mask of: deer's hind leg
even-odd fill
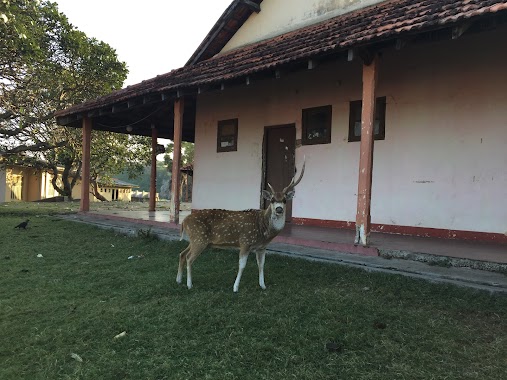
[[[206,244],[192,244],[189,246],[189,250],[186,256],[187,272],[187,288],[190,289],[192,288],[192,283],[191,266],[192,264],[199,255],[206,249],[208,245]]]
[[[179,262],[178,271],[176,279],[177,284],[181,284],[182,280],[183,271],[183,267],[186,261],[186,258],[191,246],[190,244],[180,253],[179,258]]]

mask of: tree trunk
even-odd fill
[[[78,164],[78,168],[77,166],[76,172],[72,180],[70,184],[72,190],[73,189],[81,175],[82,161],[79,161]]]
[[[62,174],[62,180],[64,191],[64,195],[67,196],[69,202],[73,200],[72,195],[72,189],[71,184],[69,178],[70,171],[72,167],[67,165],[65,165],[64,170]]]
[[[90,180],[90,182],[92,186],[92,191],[89,193],[91,194],[97,198],[99,200],[106,203],[107,199],[99,193],[96,179],[94,179],[94,178]]]
[[[60,196],[65,196],[65,194],[63,190],[59,187],[58,182],[58,170],[56,166],[54,166],[52,167],[53,177],[51,181],[52,184],[54,189],[57,191]]]

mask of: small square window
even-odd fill
[[[222,152],[237,151],[238,125],[238,119],[232,119],[228,120],[218,121],[217,142],[217,152]]]
[[[361,141],[361,124],[362,100],[352,101],[350,103],[349,128],[348,142]],[[386,97],[380,97],[376,99],[374,128],[374,140],[385,140],[385,124],[386,102]]]
[[[331,128],[332,106],[330,105],[312,108],[303,109],[302,114],[302,145],[327,144],[331,142]]]

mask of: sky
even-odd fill
[[[194,52],[232,0],[85,0],[55,0],[60,11],[66,15],[71,23],[87,35],[107,43],[116,50],[120,61],[126,62],[130,72],[124,86],[131,85],[183,66]]]

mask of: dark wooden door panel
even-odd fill
[[[285,125],[281,126],[267,127],[265,131],[265,161],[266,165],[265,178],[265,184],[269,183],[276,191],[280,191],[290,183],[294,175],[295,169],[295,140],[296,136],[295,125]],[[292,215],[292,201],[287,202],[286,221],[290,222]]]

